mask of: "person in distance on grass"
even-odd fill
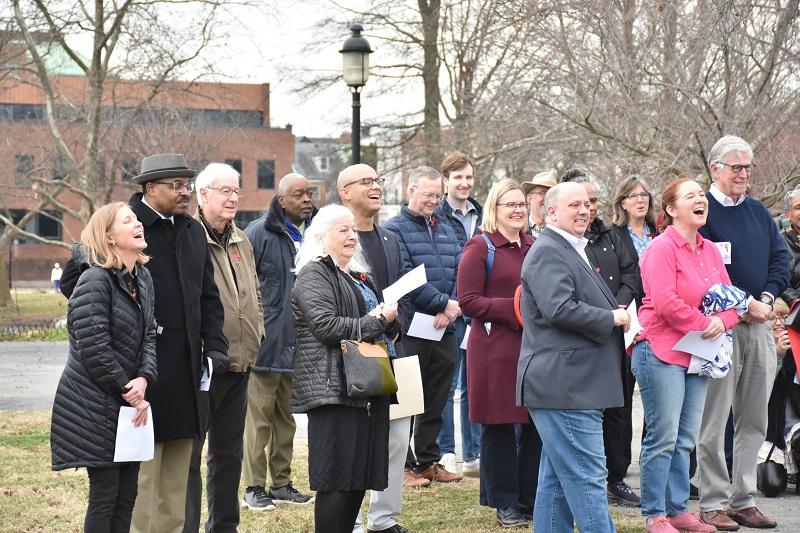
[[[157,372],[155,355],[154,294],[152,279],[148,270],[141,267],[150,259],[142,253],[147,246],[142,225],[129,207],[121,201],[97,209],[80,235],[85,261],[84,268],[71,294],[68,306],[67,324],[70,346],[67,364],[60,379],[54,400],[50,435],[53,470],[86,467],[89,475],[89,501],[83,530],[90,533],[128,532],[137,493],[139,462],[114,462],[117,425],[120,406],[135,407],[134,425],[141,426],[147,422],[149,404],[145,398],[145,390],[156,380]]]

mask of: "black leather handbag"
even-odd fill
[[[371,343],[360,340],[361,330],[359,323],[357,336],[359,340],[342,340],[339,345],[342,353],[347,395],[353,398],[362,398],[395,394],[398,389],[389,358],[387,349],[384,343]]]
[[[786,470],[783,465],[771,460],[771,456],[775,449],[774,443],[765,461],[757,465],[757,488],[766,496],[771,498],[776,497],[783,493],[787,489],[788,478]]]

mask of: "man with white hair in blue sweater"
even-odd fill
[[[752,147],[740,137],[726,136],[718,140],[709,153],[708,163],[714,181],[708,195],[709,211],[706,225],[700,231],[703,236],[719,245],[732,283],[752,296],[748,305],[748,311],[734,330],[732,369],[723,379],[710,379],[700,433],[698,456],[701,519],[719,530],[732,532],[740,527],[774,528],[776,521],[762,514],[755,505],[757,453],[765,438],[767,427],[767,407],[776,371],[775,346],[768,318],[774,300],[788,284],[788,252],[766,207],[760,202],[746,195],[750,177],[754,167]],[[725,426],[732,408],[734,423],[734,451],[732,481],[729,477],[725,460],[724,447]]]

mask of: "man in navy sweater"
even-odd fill
[[[734,329],[732,367],[724,379],[710,379],[700,433],[698,459],[701,519],[719,530],[732,531],[740,527],[773,528],[777,522],[759,512],[755,504],[757,453],[765,438],[767,427],[767,407],[776,371],[775,346],[768,319],[775,297],[781,293],[788,283],[788,252],[768,211],[762,203],[745,195],[753,166],[753,149],[740,137],[724,136],[710,150],[708,162],[714,182],[709,189],[709,210],[707,223],[701,230],[702,235],[720,247],[732,283],[752,296],[748,306],[748,312]],[[732,407],[734,421],[734,450],[732,482],[729,478],[724,455],[725,426]]]

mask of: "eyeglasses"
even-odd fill
[[[650,195],[648,192],[641,192],[637,193],[632,193],[626,196],[627,199],[632,201],[641,200],[645,200],[649,199]]]
[[[240,189],[233,189],[229,187],[207,187],[207,189],[215,190],[219,192],[222,196],[226,197],[230,197],[235,193],[239,199],[244,195]]]
[[[185,181],[181,180],[176,180],[172,181],[156,181],[153,183],[158,184],[167,185],[171,187],[175,191],[180,191],[185,189],[189,192],[194,191],[195,185],[193,181],[189,180]]]
[[[442,194],[438,193],[422,192],[418,193],[420,194],[425,198],[429,200],[432,199],[439,200],[442,198]]]
[[[733,174],[739,174],[743,169],[748,174],[752,173],[757,164],[751,163],[747,165],[738,165],[740,164],[732,165],[728,164],[721,161],[717,161],[716,163],[730,168]]]
[[[509,203],[499,203],[496,205],[508,208],[513,210],[520,209],[526,209],[530,207],[530,203],[525,202],[519,203],[511,202],[507,202]]]
[[[382,186],[385,182],[385,178],[373,177],[366,177],[361,179],[350,182],[344,185],[342,188],[358,183],[367,187],[372,187],[376,182],[378,186]]]

